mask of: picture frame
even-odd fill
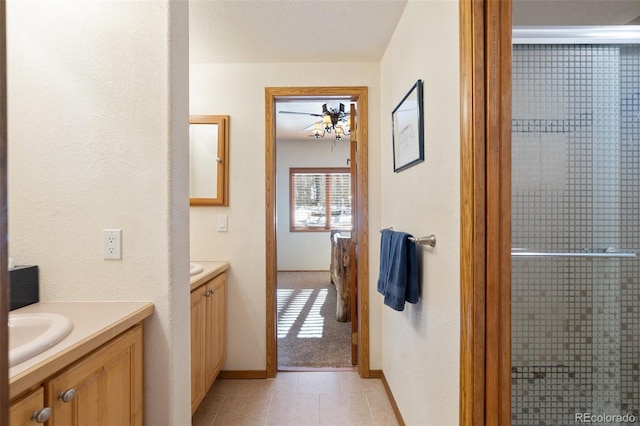
[[[406,169],[420,162],[424,161],[424,127],[423,104],[423,82],[419,79],[412,87],[392,112],[393,168],[396,173]]]

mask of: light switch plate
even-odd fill
[[[217,231],[220,232],[227,232],[228,230],[228,216],[226,215],[218,215],[217,218]]]

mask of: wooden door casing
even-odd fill
[[[357,259],[357,232],[352,232],[350,251],[350,259],[353,259],[349,271],[351,314],[351,364],[355,366],[358,362],[358,339],[352,336],[357,336],[358,330],[358,291],[357,272],[358,262],[354,260]],[[351,200],[357,200],[357,180],[358,176],[357,169],[358,165],[357,140],[357,111],[355,103],[351,103],[350,108],[350,164],[351,186]],[[358,229],[357,219],[359,215],[357,211],[358,207],[357,203],[352,203],[351,209],[352,221],[352,230]]]
[[[358,164],[357,175],[358,188],[356,201],[351,203],[358,206],[357,219],[358,227],[354,230],[358,243],[357,262],[357,281],[359,285],[357,289],[358,309],[358,371],[361,377],[370,377],[369,334],[369,280],[368,213],[367,209],[368,203],[368,88],[363,86],[338,87],[266,87],[265,92],[265,163],[265,222],[266,316],[266,377],[275,377],[277,372],[277,308],[276,304],[277,264],[276,195],[276,154],[275,131],[275,99],[302,97],[338,97],[356,102],[360,119],[356,130],[358,143],[357,160]]]
[[[460,364],[460,425],[511,425],[511,332],[510,328],[511,320],[511,171],[511,0],[460,0],[460,7],[461,178],[461,333]]]

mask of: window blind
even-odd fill
[[[344,168],[314,169],[297,169],[291,168],[290,173],[291,211],[291,231],[324,231],[334,229],[351,230],[351,177],[348,169]]]

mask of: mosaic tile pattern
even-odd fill
[[[580,45],[516,45],[513,52],[512,202],[513,214],[512,233],[513,247],[531,251],[560,252],[603,251],[609,247],[640,253],[640,46]],[[575,413],[633,414],[640,419],[640,263],[640,259],[514,258],[512,265],[512,425],[552,425],[575,424]]]

